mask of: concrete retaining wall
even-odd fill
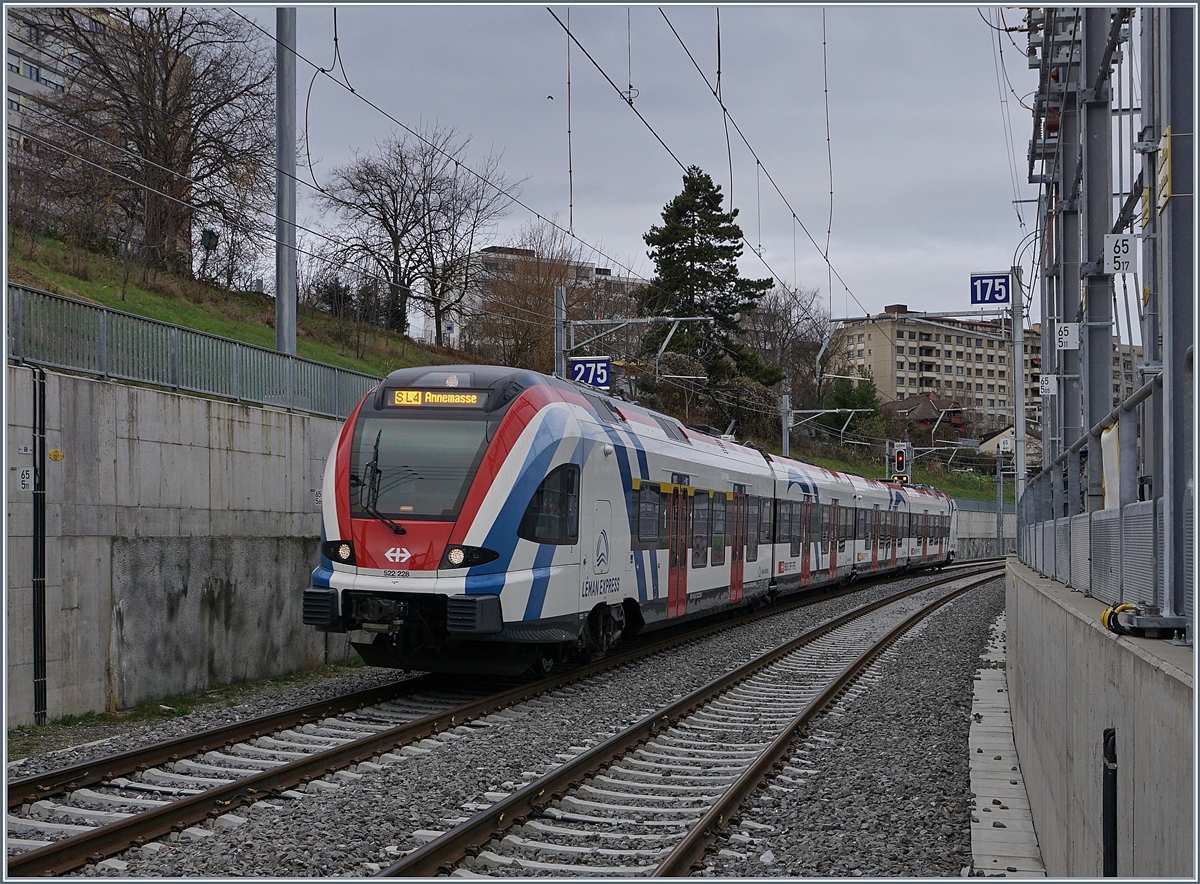
[[[1008,560],[1007,619],[1007,669],[1016,746],[1046,870],[1049,877],[1099,877],[1102,872],[1102,741],[1104,728],[1115,727],[1118,770],[1118,876],[1195,878],[1193,828],[1196,798],[1192,791],[1195,738],[1193,727],[1194,651],[1155,640],[1119,637],[1102,628],[1099,619],[1104,604],[1042,577],[1012,558]]]
[[[1001,550],[996,530],[996,511],[986,512],[964,511],[960,509],[958,513],[958,538],[955,554],[957,560],[997,557],[1015,551],[1016,513],[1006,513],[1004,517],[1004,549]]]
[[[47,448],[62,451],[61,461],[47,460],[46,620],[48,717],[133,706],[141,701],[218,684],[285,673],[346,656],[346,641],[302,627],[300,611],[302,591],[316,562],[321,519],[315,498],[338,421],[47,372]],[[21,488],[21,470],[33,467],[32,447],[33,373],[28,367],[8,366],[7,700],[9,726],[33,722],[32,492]]]

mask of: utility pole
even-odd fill
[[[1003,482],[1002,459],[998,450],[996,456],[997,519],[996,524],[998,547],[998,555],[1004,556],[1004,531],[1003,522],[1004,518],[1003,503]]]
[[[784,393],[781,399],[782,429],[782,456],[786,457],[790,457],[790,433],[792,416],[790,406],[790,396]]]
[[[1013,367],[1011,374],[1014,381],[1014,435],[1015,487],[1016,499],[1018,503],[1025,489],[1026,473],[1026,424],[1025,401],[1025,354],[1023,330],[1024,314],[1024,296],[1021,281],[1021,266],[1012,266],[1013,281],[1012,290],[1014,300],[1012,318]]]
[[[555,346],[555,376],[562,379],[567,379],[566,311],[565,304],[565,286],[559,285],[554,288],[554,299],[555,319],[554,324]]]
[[[1085,434],[1111,411],[1113,406],[1112,276],[1104,273],[1104,238],[1112,228],[1112,121],[1111,96],[1104,60],[1112,14],[1109,8],[1085,8],[1083,12],[1082,78],[1083,98],[1083,189],[1082,194],[1085,246],[1083,276],[1085,298],[1082,307],[1085,326],[1081,331],[1083,385],[1082,390],[1082,429]],[[1085,501],[1081,501],[1083,513],[1104,509],[1102,458],[1097,444],[1089,444]]]
[[[296,8],[277,8],[276,144],[276,348],[279,353],[296,355],[297,260],[296,255],[296,136],[295,132],[296,100]]]

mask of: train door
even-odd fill
[[[743,597],[745,550],[746,542],[747,498],[744,485],[735,485],[732,504],[730,539],[730,602],[740,602]]]
[[[874,571],[878,570],[879,562],[879,556],[881,517],[879,506],[876,504],[870,514],[869,541],[871,545],[871,570]]]
[[[800,570],[800,586],[807,586],[811,578],[811,546],[813,534],[811,529],[813,504],[809,501],[805,501],[799,504],[800,512],[800,525],[793,528],[800,540],[800,555],[801,559]]]
[[[925,564],[927,560],[928,547],[929,515],[927,510],[919,516],[919,529],[920,535],[919,539],[920,545],[921,563]]]
[[[837,574],[839,531],[840,507],[836,500],[829,505],[829,567],[828,576],[830,580],[836,580]]]
[[[897,568],[897,561],[899,541],[899,513],[895,510],[889,510],[887,515],[889,539],[890,553],[889,559],[891,568]]]
[[[690,526],[688,489],[680,483],[676,483],[671,486],[669,502],[668,563],[668,603],[667,614],[668,618],[678,617],[686,613],[687,599],[687,578],[688,558],[690,551]]]

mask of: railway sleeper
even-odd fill
[[[129,812],[122,812],[77,806],[72,804],[63,804],[47,800],[42,800],[34,803],[31,807],[31,814],[46,819],[57,817],[63,817],[73,819],[83,819],[93,823],[104,824],[128,818],[135,815]]]
[[[621,831],[598,831],[594,828],[586,829],[578,829],[552,825],[536,819],[527,821],[519,830],[524,834],[532,834],[565,838],[607,839],[614,840],[661,843],[669,841],[673,843],[675,839],[674,835]]]
[[[151,809],[163,806],[171,802],[159,799],[139,798],[100,792],[89,789],[76,789],[68,798],[73,802],[84,802],[102,807],[131,807],[145,809]],[[114,780],[108,784],[116,788],[126,788]]]
[[[516,866],[524,870],[538,872],[547,872],[558,875],[594,876],[601,875],[621,877],[643,876],[648,874],[654,867],[626,866],[596,866],[555,863],[503,856],[492,851],[481,851],[474,861],[475,866],[484,868],[495,867],[504,868]]]
[[[580,812],[578,808],[564,808],[561,803],[567,799],[560,799],[560,805],[544,808],[541,812],[541,816],[561,822],[570,822],[589,825],[639,826],[645,828],[660,828],[685,829],[694,824],[695,819],[679,820],[645,819],[634,819],[626,816],[612,817],[602,817]],[[586,803],[574,801],[574,804]],[[622,810],[628,810],[628,808],[618,808]]]
[[[575,790],[580,794],[609,799],[626,800],[634,802],[659,802],[686,806],[690,805],[710,805],[718,798],[719,794],[688,795],[684,797],[677,795],[661,795],[630,793],[599,788],[584,783]]]
[[[619,848],[557,844],[552,842],[529,839],[514,835],[507,835],[502,839],[501,844],[508,847],[538,853],[550,853],[574,856],[635,857],[655,858],[669,851],[669,847],[661,847],[648,849],[636,848]]]
[[[592,778],[592,782],[604,785],[619,786],[631,789],[643,789],[679,795],[693,795],[699,793],[706,793],[711,796],[714,783],[710,782],[705,784],[691,785],[672,783],[665,783],[661,781],[649,782],[641,782],[629,779],[598,775]],[[721,779],[721,783],[727,783],[736,778],[730,777]]]
[[[610,766],[609,773],[626,777],[635,778],[648,783],[727,783],[736,779],[743,767],[729,768],[721,772],[711,773],[707,771],[678,769],[664,773],[661,767],[657,769],[645,769],[633,764],[634,759],[624,759],[620,765]]]
[[[227,784],[234,782],[236,778],[210,778],[177,774],[156,768],[151,768],[140,774],[145,781],[165,785],[184,786],[201,790]]]
[[[160,795],[185,796],[199,794],[205,790],[202,788],[182,787],[178,785],[171,785],[159,783],[153,783],[129,780],[125,778],[115,778],[107,783],[108,787],[129,791]]]
[[[677,747],[681,750],[693,754],[706,756],[757,758],[768,744],[764,742],[744,743],[716,742],[709,740],[698,740],[691,736],[680,733],[674,726],[668,733],[657,735],[651,745],[656,745],[668,751]],[[715,750],[706,747],[720,746],[723,747]]]
[[[615,804],[578,798],[573,796],[565,796],[559,800],[559,806],[567,810],[586,812],[609,812],[632,824],[642,824],[642,819],[630,818],[628,814],[647,815],[668,814],[694,816],[702,816],[706,811],[708,806],[692,807],[671,806],[667,807],[654,807],[643,805],[631,805]],[[691,821],[675,820],[682,825],[688,825]]]

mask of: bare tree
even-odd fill
[[[444,320],[448,312],[454,312],[472,291],[479,262],[471,259],[478,248],[490,240],[500,219],[507,214],[511,201],[508,195],[514,188],[500,172],[498,158],[489,156],[472,172],[456,157],[451,165],[448,156],[443,163],[423,163],[422,185],[426,210],[421,222],[420,247],[420,273],[424,286],[420,299],[434,324],[436,346],[443,346]],[[459,153],[467,146],[464,141]]]
[[[818,407],[829,386],[828,380],[823,378],[835,354],[828,350],[821,354],[822,347],[829,337],[831,326],[828,314],[819,304],[817,288],[790,289],[777,287],[766,294],[758,303],[754,311],[742,320],[743,340],[765,362],[777,365],[788,378],[793,406],[798,407]],[[817,355],[822,354],[822,365],[817,365]]]
[[[430,126],[417,137],[392,135],[371,154],[357,154],[350,163],[333,169],[318,202],[338,219],[334,237],[343,243],[340,254],[346,262],[360,263],[388,282],[383,324],[402,333],[407,333],[410,301],[423,301],[440,324],[441,315],[466,295],[469,254],[491,234],[497,221],[507,210],[508,199],[500,191],[510,186],[498,171],[498,160],[489,156],[473,171],[465,160],[470,139],[460,139],[455,128]]]
[[[114,7],[103,10],[62,8],[32,11],[48,36],[68,52],[68,81],[63,92],[40,101],[60,133],[68,131],[89,142],[91,156],[122,185],[121,208],[140,225],[141,253],[149,267],[191,272],[192,240],[197,214],[223,223],[228,237],[253,235],[247,218],[270,191],[273,175],[273,55],[247,22],[229,10],[188,7]]]
[[[590,286],[590,272],[585,276],[580,273],[586,267],[573,243],[561,229],[543,222],[530,222],[507,245],[479,255],[479,302],[466,323],[466,333],[472,350],[490,362],[552,373],[554,368],[554,288],[565,286],[568,316]]]

